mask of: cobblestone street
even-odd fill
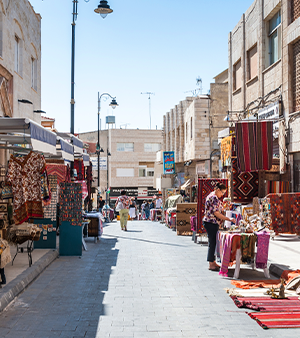
[[[141,221],[128,222],[128,232],[121,231],[117,222],[112,223],[104,228],[104,235],[96,245],[91,238],[87,240],[88,251],[83,253],[82,258],[74,257],[61,257],[52,263],[30,287],[13,302],[0,316],[1,337],[92,337],[191,337],[298,337],[300,331],[295,329],[264,330],[241,309],[237,308],[223,289],[231,285],[230,280],[221,278],[216,272],[208,271],[206,260],[207,247],[194,244],[189,237],[180,237],[160,223]],[[254,273],[256,278],[263,277],[262,271]],[[241,274],[247,274],[247,270],[243,269]]]

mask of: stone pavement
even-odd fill
[[[130,221],[127,232],[120,231],[119,222],[115,222],[104,228],[104,235],[98,243],[93,243],[93,239],[87,239],[88,251],[83,253],[82,258],[74,257],[61,257],[54,261],[27,290],[16,299],[0,316],[0,337],[37,337],[41,338],[54,337],[136,337],[140,338],[165,337],[294,337],[300,336],[300,329],[264,330],[241,309],[237,308],[223,289],[231,286],[230,279],[221,278],[217,273],[208,270],[206,259],[207,247],[194,244],[189,237],[180,237],[162,224],[148,221]],[[242,268],[240,278],[263,278],[263,272]]]

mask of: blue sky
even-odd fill
[[[152,92],[156,94],[151,97],[151,127],[161,129],[163,122],[163,115],[191,93],[185,93],[196,88],[196,79],[199,75],[202,79],[203,93],[207,93],[214,76],[228,68],[228,35],[254,0],[129,0],[107,0],[114,12],[103,19],[94,12],[100,0],[79,0],[76,27],[75,85],[75,133],[97,130],[97,94],[107,92],[116,97],[119,106],[114,111],[108,106],[111,101],[101,101],[102,130],[106,115],[115,115],[117,126],[128,123],[127,128],[148,129],[150,125],[148,99],[148,95],[141,95],[141,92]],[[56,118],[56,127],[61,131],[70,131],[71,42],[72,0],[29,0],[36,11],[42,15],[42,102],[41,109],[47,112],[47,116]]]

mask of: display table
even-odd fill
[[[159,218],[161,221],[162,214],[162,210],[160,209],[151,209],[150,212],[150,217],[151,221],[158,221]]]
[[[100,212],[95,212],[97,213],[86,213],[85,216],[86,219],[90,220],[90,222],[88,226],[88,230],[87,233],[88,237],[94,237],[96,243],[97,241],[97,239],[102,236],[103,230],[102,216]]]
[[[270,278],[267,266],[269,241],[270,239],[270,234],[266,232],[246,233],[231,233],[223,231],[219,231],[217,235],[217,255],[221,260],[221,266],[219,274],[226,277],[228,276],[228,267],[234,264],[234,260],[236,265],[234,274],[234,278],[239,279],[240,265],[241,260],[252,265],[252,268],[259,268],[263,269],[266,278]],[[255,251],[255,244],[257,248]]]

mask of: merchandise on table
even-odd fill
[[[177,235],[192,235],[191,225],[190,222],[190,218],[191,216],[195,216],[197,213],[197,203],[180,203],[182,204],[177,204],[176,209],[177,207],[176,216],[176,225]]]
[[[51,197],[50,204],[46,205],[44,205],[44,218],[49,218],[53,221],[55,221],[57,217],[57,213],[58,193],[58,185],[57,176],[55,175],[50,175],[48,176],[49,182],[49,184],[51,192]]]

